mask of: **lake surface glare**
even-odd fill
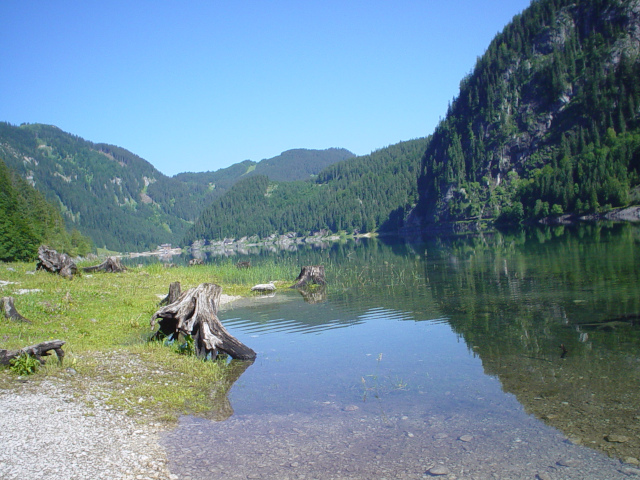
[[[431,239],[419,244],[384,243],[379,240],[337,246],[322,251],[296,252],[300,265],[325,264],[329,286],[309,299],[294,290],[281,289],[272,297],[238,301],[218,315],[230,333],[259,353],[255,364],[241,366],[227,396],[206,415],[181,417],[178,427],[163,437],[173,472],[185,479],[412,479],[437,477],[453,479],[626,479],[640,474],[634,460],[640,458],[640,334],[635,317],[640,314],[639,232],[636,226],[615,226],[537,230],[450,239]]]

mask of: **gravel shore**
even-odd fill
[[[102,400],[106,395],[78,394],[67,381],[55,378],[38,381],[25,378],[21,381],[11,382],[11,387],[0,392],[0,480],[22,480],[32,478],[55,478],[59,480],[145,480],[149,479],[168,480],[177,480],[179,476],[169,473],[166,451],[159,443],[159,434],[168,427],[164,424],[129,416],[105,404]],[[222,310],[241,297],[222,295],[219,302]],[[122,355],[113,353],[106,364],[116,366],[123,361]],[[95,385],[88,390],[97,391],[110,388],[106,385]],[[130,363],[131,359],[127,357],[124,364]]]
[[[137,424],[133,419],[102,405],[98,402],[87,403],[76,400],[53,382],[46,381],[38,385],[38,392],[27,386],[21,391],[4,392],[0,394],[0,445],[0,478],[7,480],[35,478],[55,478],[61,480],[107,479],[122,480],[162,479],[173,480],[179,479],[168,471],[165,451],[158,443],[158,436],[162,426],[158,424]]]

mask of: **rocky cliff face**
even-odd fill
[[[546,164],[555,167],[562,148],[569,158],[582,154],[589,143],[598,143],[610,127],[619,132],[636,128],[638,112],[632,97],[634,89],[621,71],[636,68],[640,50],[640,0],[618,0],[583,2],[541,0],[535,2],[496,37],[483,57],[479,59],[473,73],[462,81],[459,95],[452,104],[446,117],[438,127],[424,157],[422,174],[419,181],[420,201],[405,223],[408,228],[445,221],[495,218],[519,201],[526,181],[531,181]],[[576,200],[572,197],[565,208],[574,206]],[[525,215],[528,207],[523,199]],[[579,171],[571,173],[578,178]]]

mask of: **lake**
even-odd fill
[[[634,225],[600,224],[525,230],[459,237],[427,238],[415,243],[374,239],[294,252],[272,252],[250,258],[254,265],[267,258],[294,260],[299,265],[325,264],[328,286],[307,294],[282,288],[273,296],[240,300],[218,314],[230,333],[259,353],[255,363],[232,362],[226,394],[212,393],[212,411],[202,416],[182,416],[177,428],[163,437],[173,472],[186,479],[412,479],[437,477],[454,479],[618,479],[640,474],[637,464],[640,452],[640,228]]]

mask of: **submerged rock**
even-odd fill
[[[435,466],[428,470],[428,473],[433,476],[440,476],[447,475],[451,472],[450,471],[447,467],[439,465],[440,466]]]
[[[610,435],[605,435],[604,439],[609,442],[616,443],[625,443],[629,441],[629,437],[622,435],[608,434]]]

